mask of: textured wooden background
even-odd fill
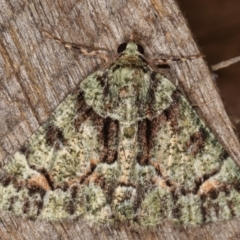
[[[114,55],[119,44],[128,41],[131,36],[144,47],[147,56],[157,58],[163,54],[169,56],[186,56],[199,53],[198,49],[179,9],[174,0],[70,0],[66,1],[36,0],[29,1],[19,0],[0,0],[0,80],[0,158],[2,166],[9,161],[10,157],[48,117],[49,115],[75,86],[104,63],[99,59],[81,56],[76,51],[68,50],[57,43],[45,37],[42,33],[42,28],[70,42],[79,43],[93,47],[102,47],[110,50]],[[44,221],[32,221],[16,217],[5,213],[1,213],[0,230],[0,239],[145,239],[240,239],[240,232],[237,219],[231,221],[194,227],[188,227],[176,226],[166,223],[153,230],[132,230],[125,226],[120,226],[116,228],[100,227],[102,228],[90,227],[81,221],[48,223]],[[239,144],[219,96],[215,88],[213,80],[206,64],[203,59],[198,59],[185,63],[173,63],[172,68],[176,76],[175,80],[184,91],[192,104],[199,105],[196,109],[234,159],[240,164],[240,151]]]
[[[181,10],[184,14],[190,26],[192,34],[194,35],[196,40],[206,57],[207,63],[211,65],[240,55],[240,19],[239,14],[240,4],[239,0],[222,1],[216,0],[190,0],[178,0],[179,5]],[[228,114],[235,126],[239,138],[240,135],[240,99],[239,95],[240,89],[240,83],[239,79],[240,73],[240,63],[238,63],[220,70],[216,72],[217,76],[215,80]]]

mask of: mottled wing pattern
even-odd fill
[[[129,43],[126,49],[116,61],[106,69],[95,72],[83,81],[78,89],[67,97],[54,112],[46,123],[40,127],[23,148],[15,154],[11,162],[5,166],[0,173],[0,210],[9,211],[19,216],[52,220],[75,219],[79,217],[91,223],[105,224],[128,223],[132,226],[154,226],[164,221],[169,221],[187,224],[198,224],[212,221],[229,219],[240,214],[240,174],[239,169],[198,116],[189,103],[170,81],[162,75],[152,70],[137,49],[137,44]]]

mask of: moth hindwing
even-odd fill
[[[132,226],[154,226],[165,221],[175,222],[187,225],[229,219],[240,214],[240,195],[239,191],[240,177],[239,169],[174,84],[161,74],[152,70],[134,42],[129,42],[118,58],[103,70],[98,70],[81,82],[78,89],[69,95],[52,114],[47,122],[40,127],[23,148],[14,155],[11,162],[3,167],[0,174],[0,210],[9,211],[19,216],[52,220],[75,219],[79,217],[91,223],[106,224],[126,223]]]

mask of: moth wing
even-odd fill
[[[106,211],[105,218],[109,211],[105,209],[106,203],[106,198],[101,188],[91,183],[99,181],[105,164],[100,164],[100,158],[109,161],[116,157],[116,149],[110,147],[109,150],[105,150],[104,138],[108,141],[114,140],[118,136],[110,134],[110,130],[116,129],[116,123],[110,119],[105,119],[95,113],[92,108],[86,105],[84,98],[84,94],[80,88],[67,97],[56,109],[46,122],[33,134],[25,146],[13,156],[12,161],[4,166],[0,174],[1,181],[0,190],[0,209],[4,211],[10,211],[17,215],[25,216],[33,218],[38,217],[53,220],[68,218],[69,219],[84,215],[93,222],[99,222],[103,218],[102,211]],[[115,168],[114,167],[109,170],[110,175],[114,175]],[[111,176],[107,184],[111,185]]]
[[[196,224],[219,220],[229,219],[235,216],[239,216],[240,196],[239,190],[240,182],[240,173],[239,168],[235,163],[228,155],[215,137],[206,126],[186,99],[179,91],[175,91],[172,96],[173,101],[170,107],[166,109],[163,113],[149,122],[148,133],[151,137],[149,156],[149,164],[153,166],[157,173],[154,180],[156,187],[150,188],[146,194],[141,206],[141,212],[142,216],[141,220],[143,225],[154,225],[164,220],[170,220],[186,224]]]

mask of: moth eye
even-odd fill
[[[144,54],[144,49],[141,45],[137,44],[138,50],[141,54]]]
[[[117,52],[119,53],[123,52],[126,48],[128,43],[123,43],[119,45]],[[136,43],[138,51],[142,54],[144,54],[144,49],[141,45],[137,44]]]
[[[127,43],[124,43],[120,44],[117,50],[118,53],[120,53],[124,51],[126,49]]]

